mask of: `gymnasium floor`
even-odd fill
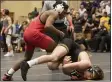
[[[41,64],[43,65],[38,65],[37,67],[37,65],[30,69],[27,76],[28,79],[26,80],[31,81],[70,81],[70,78],[62,73],[61,70],[51,71],[49,70],[46,64]],[[91,53],[92,55],[92,63],[98,65],[103,69],[104,73],[104,80],[102,81],[110,81],[110,67],[111,69],[110,63],[111,65],[110,60],[110,53]],[[13,57],[6,57],[2,56],[5,54],[2,52],[1,53],[1,78],[5,72],[6,73],[8,69],[12,67],[14,64],[15,63],[21,58],[24,56],[24,53],[15,53],[15,56]],[[14,81],[23,81],[20,75],[20,70],[16,72],[13,77],[14,79]],[[41,52],[35,51],[33,58],[40,56],[40,55],[45,54],[45,52]]]

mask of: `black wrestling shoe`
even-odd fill
[[[23,61],[20,66],[21,74],[22,77],[25,82],[27,79],[26,74],[27,76],[28,69],[30,68],[27,62],[25,61]]]

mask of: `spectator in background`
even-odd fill
[[[8,48],[6,42],[6,36],[3,32],[2,34],[1,32],[3,27],[3,20],[4,16],[2,14],[4,11],[4,9],[1,9],[1,23],[2,25],[0,33],[1,33],[0,35],[1,35],[1,39],[3,39],[3,43],[2,41],[3,45],[2,48],[3,46],[2,50],[3,48],[3,52],[8,52]]]
[[[109,0],[106,5],[105,10],[106,11],[108,16],[110,15],[110,10],[111,4]]]
[[[39,11],[38,13],[36,6],[34,9],[35,10],[31,12],[32,16],[32,18],[34,18],[38,16],[39,15]]]
[[[72,15],[74,11],[74,8],[71,8],[70,11],[70,15]]]
[[[108,32],[110,30],[109,19],[110,19],[107,14],[107,12],[104,12],[103,15],[100,20],[100,24],[101,28],[103,25],[107,30]]]
[[[80,19],[80,15],[79,12],[76,12],[75,17],[75,19],[73,19],[73,23],[75,28],[74,27],[74,32],[76,33],[73,33],[77,36],[73,38],[75,39],[74,40],[79,44],[80,44],[81,48],[84,50],[88,49],[87,48],[87,45],[83,37],[82,28],[84,24],[81,18]]]
[[[76,16],[76,12],[78,12],[74,10],[72,14],[72,19],[74,20]]]
[[[111,48],[111,44],[110,46],[111,40],[111,35],[110,30],[108,33],[103,36],[102,35],[101,41],[99,47],[100,52],[102,52],[107,51],[105,52],[110,52]]]
[[[104,26],[100,26],[100,28],[98,28],[98,31],[96,35],[95,36],[94,40],[95,44],[93,45],[95,45],[94,52],[97,52],[100,48],[100,52],[104,52],[102,51],[106,50],[105,45],[105,41],[108,34],[108,32]]]
[[[82,0],[80,5],[83,5],[86,9],[88,5],[86,0]]]
[[[12,36],[12,42],[13,44],[17,44],[17,48],[16,46],[14,50],[17,52],[20,52],[21,44],[20,40],[21,42],[20,30],[21,32],[21,26],[18,21],[17,19],[13,25],[12,24],[13,30],[12,34],[13,38]]]
[[[100,23],[100,19],[98,15],[97,17],[94,13],[92,16],[92,18],[94,26],[91,30],[91,34],[92,36],[90,37],[94,38],[95,34],[97,34],[99,25]]]
[[[80,5],[80,9],[78,11],[80,15],[80,17],[83,17],[84,13],[87,11],[84,7],[84,5]]]
[[[84,23],[85,23],[83,29],[84,37],[86,41],[86,42],[88,45],[88,49],[90,49],[89,42],[90,44],[91,38],[91,29],[92,29],[94,25],[92,19],[88,18],[88,15],[85,11],[84,15],[84,19],[83,17]]]
[[[44,0],[42,0],[42,8],[44,5]]]
[[[0,32],[1,32],[3,24],[3,23],[0,19]],[[1,34],[0,33],[0,35],[1,35]]]
[[[33,18],[31,13],[28,13],[28,15],[27,22],[30,23],[32,19]]]
[[[100,7],[103,9],[105,5],[106,5],[108,1],[106,0],[102,0],[100,3]]]
[[[92,2],[90,2],[90,0],[87,2],[87,7],[86,8],[88,15],[89,18],[93,17],[92,16]]]
[[[27,28],[29,23],[27,21],[23,21],[22,26],[22,28],[23,32],[24,32],[26,28]]]
[[[107,16],[107,12],[104,12],[103,16],[104,17],[100,18],[100,24],[98,30],[98,31],[95,36],[94,38],[95,40],[94,39],[95,45],[94,52],[97,52],[99,50],[101,52],[106,51],[104,50],[110,51],[110,44],[109,46],[110,42],[110,37],[108,33],[110,30],[109,19],[111,19]],[[105,45],[106,45],[106,46],[105,47]]]
[[[6,36],[6,43],[8,47],[8,52],[3,56],[14,56],[13,50],[11,42],[11,38],[12,30],[11,31],[12,25],[12,21],[10,15],[9,17],[9,13],[10,13],[8,9],[3,9],[2,13],[3,17],[3,25],[1,33],[2,35],[4,33]]]
[[[102,17],[102,9],[101,8],[97,8],[95,12],[95,15],[101,17]]]
[[[3,49],[3,38],[1,34],[0,33],[0,50],[0,52],[2,47]],[[0,32],[1,33],[2,27],[3,25],[1,19],[0,21]]]

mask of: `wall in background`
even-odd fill
[[[41,6],[41,1],[3,1],[1,4],[1,8],[6,8],[10,10],[12,13],[13,11],[15,15],[14,17],[15,21],[17,18],[18,20],[20,16],[27,16],[29,12],[33,11],[34,7],[41,8],[42,4]]]
[[[73,9],[78,10],[80,6],[81,1],[79,0],[75,0],[73,1],[68,1],[68,3],[70,7],[71,8],[75,8]]]
[[[19,19],[19,17],[23,16],[27,16],[29,12],[30,12],[35,8],[33,7],[38,7],[36,8],[41,9],[42,5],[42,1],[3,1],[1,4],[1,8],[6,8],[10,10],[12,12],[14,12],[14,18],[15,20]],[[68,1],[68,3],[70,7],[70,8],[74,8],[75,10],[79,9],[80,5],[80,1],[78,0],[76,1]]]

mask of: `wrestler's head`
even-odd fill
[[[86,79],[95,80],[102,80],[104,78],[104,74],[102,70],[99,66],[95,65],[93,65],[93,66],[89,68],[84,72],[84,76]]]
[[[68,10],[69,6],[64,2],[56,2],[53,6],[55,10],[59,13],[59,17],[61,20],[64,16],[65,17],[66,14],[68,14]]]

